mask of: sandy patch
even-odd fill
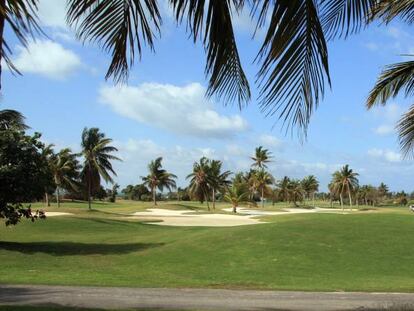
[[[148,222],[151,224],[174,226],[200,226],[223,227],[259,224],[265,222],[252,218],[255,216],[241,215],[211,214],[197,214],[192,211],[184,210],[149,209],[147,211],[137,212],[132,215],[133,218],[142,219],[161,220],[161,222]]]
[[[279,215],[299,214],[314,213],[335,213],[342,212],[342,209],[320,208],[315,207],[317,208],[312,209],[294,208],[285,208],[281,211],[265,211],[256,209],[240,208],[237,209],[238,214],[248,215],[252,216],[256,216]],[[222,210],[229,212],[232,212],[232,208],[226,208]]]
[[[58,212],[45,212],[46,217],[50,217],[61,216],[73,215],[72,213]]]

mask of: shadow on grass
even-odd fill
[[[43,253],[55,256],[87,255],[100,255],[123,254],[131,253],[162,246],[165,244],[163,243],[140,243],[118,244],[94,244],[70,242],[26,242],[22,243],[18,242],[0,242],[0,250],[5,250],[19,252],[25,254]]]

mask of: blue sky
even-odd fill
[[[256,102],[257,92],[253,82],[258,68],[253,62],[261,41],[261,34],[252,40],[253,25],[247,15],[237,17],[235,23],[240,54],[252,86],[253,98],[248,107],[239,112],[236,106],[226,106],[215,100],[207,101],[204,96],[206,81],[204,75],[205,56],[202,46],[191,43],[183,27],[177,27],[170,17],[168,8],[163,6],[164,20],[161,38],[156,41],[156,52],[145,51],[140,62],[136,62],[127,85],[115,86],[104,78],[109,61],[108,56],[97,47],[89,44],[84,46],[75,40],[73,34],[64,24],[64,0],[41,0],[40,16],[49,38],[42,37],[29,44],[29,50],[22,49],[16,41],[12,41],[15,63],[24,75],[15,77],[6,71],[3,76],[3,85],[0,109],[10,108],[22,111],[33,130],[43,133],[43,140],[60,148],[68,146],[78,151],[83,127],[98,127],[114,140],[123,163],[114,163],[119,176],[115,180],[122,185],[140,182],[140,176],[145,175],[147,163],[156,157],[163,156],[165,167],[179,176],[178,185],[186,185],[185,177],[191,170],[193,162],[203,155],[222,160],[226,168],[235,171],[249,169],[250,158],[256,146],[262,145],[274,152],[274,162],[269,166],[276,179],[287,175],[298,179],[313,173],[321,182],[321,189],[325,190],[332,173],[342,165],[348,164],[360,174],[360,182],[376,185],[386,182],[392,190],[414,191],[413,179],[414,169],[413,161],[401,159],[394,125],[411,103],[411,99],[397,98],[389,102],[387,106],[368,111],[363,107],[367,95],[384,65],[403,60],[402,54],[414,54],[414,36],[410,27],[397,23],[387,26],[372,26],[358,35],[329,43],[332,86],[312,118],[307,141],[302,144],[295,136],[285,136],[275,118],[266,118],[260,112]]]

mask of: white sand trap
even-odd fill
[[[342,209],[320,208],[317,207],[313,209],[295,208],[285,208],[280,211],[264,211],[256,209],[242,208],[238,208],[237,211],[240,215],[241,214],[253,216],[257,216],[278,215],[301,214],[310,213],[335,213],[342,212]],[[223,211],[231,212],[233,208],[227,208],[222,210],[225,210]]]
[[[265,223],[261,221],[253,218],[255,216],[216,214],[197,214],[192,211],[184,210],[151,209],[146,210],[148,211],[134,213],[131,217],[141,219],[149,218],[152,220],[161,220],[161,222],[148,222],[151,224],[171,226],[201,226],[222,227],[246,225]]]
[[[64,216],[73,215],[72,213],[58,212],[45,212],[46,217]]]

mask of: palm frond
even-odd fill
[[[123,81],[128,77],[129,69],[133,65],[136,51],[141,58],[143,44],[147,44],[153,50],[155,35],[160,32],[161,18],[157,0],[91,0],[87,1],[83,0],[68,0],[68,7],[67,22],[77,30],[77,36],[84,41],[88,40],[93,42],[97,42],[102,48],[112,56],[112,60],[106,75],[106,79],[113,77],[116,82]]]
[[[257,58],[261,65],[258,75],[258,81],[260,89],[260,108],[268,117],[279,113],[279,119],[283,120],[283,125],[287,125],[287,129],[292,126],[297,126],[302,130],[301,134],[305,135],[312,113],[323,96],[325,89],[325,80],[330,84],[327,47],[317,8],[314,0],[280,0],[275,2],[269,26],[264,41]],[[256,7],[261,5],[259,23],[267,14],[267,8],[264,9],[268,1],[256,1]]]
[[[37,13],[38,9],[38,0],[14,0],[12,1],[3,1],[0,5],[0,22],[0,30],[1,36],[0,45],[1,43],[0,52],[0,60],[4,60],[5,63],[13,73],[21,74],[13,64],[11,58],[12,51],[4,35],[4,30],[6,25],[10,28],[20,43],[25,47],[27,47],[29,37],[33,39],[35,34],[43,34],[43,33],[39,25]],[[0,75],[1,77],[2,69],[0,65]]]
[[[238,0],[170,0],[174,10],[177,21],[181,22],[185,16],[187,19],[187,25],[195,42],[199,37],[203,37],[203,41],[207,54],[207,59],[205,72],[209,80],[207,95],[210,97],[214,95],[224,100],[225,103],[237,102],[240,108],[244,106],[250,99],[251,95],[249,83],[242,67],[237,47],[232,24],[232,6],[239,10],[242,6],[244,1]]]
[[[391,22],[393,19],[397,18],[401,20],[410,24],[414,22],[414,0],[380,0],[373,10],[371,15],[371,19],[381,19],[387,23]]]
[[[367,25],[370,14],[375,7],[378,1],[376,0],[320,0],[321,23],[325,34],[328,39],[333,39],[337,37],[346,37],[351,34],[358,32],[362,28]]]
[[[7,109],[3,110],[0,110],[0,130],[4,130],[10,128],[15,128],[19,130],[25,130],[29,128],[25,123],[25,117],[19,112],[15,110]]]
[[[414,61],[409,61],[407,62],[403,62],[387,66],[383,71],[377,81],[374,87],[371,91],[367,100],[366,104],[368,108],[372,108],[375,104],[380,104],[384,105],[387,101],[389,99],[398,95],[403,88],[405,89],[404,94],[406,97],[414,95]]]
[[[404,157],[409,158],[413,158],[414,154],[413,152],[414,148],[414,105],[412,105],[407,113],[404,114],[400,120],[397,125],[397,129],[399,133],[399,141],[402,153]]]

